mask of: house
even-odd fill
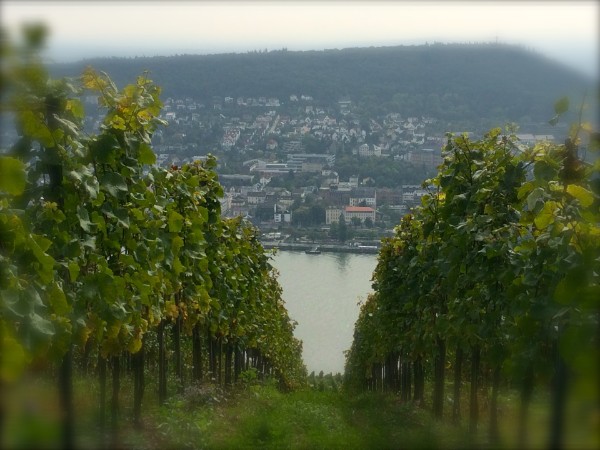
[[[362,224],[368,218],[374,222],[376,213],[374,208],[368,207],[346,206],[342,208],[338,207],[328,207],[326,210],[326,225],[330,225],[335,222],[339,222],[342,213],[346,223],[351,223],[353,218],[358,218]]]
[[[292,171],[292,172],[296,171],[295,169],[290,167],[287,163],[267,163],[263,161],[260,161],[254,165],[249,169],[250,173],[257,173],[261,175],[261,177],[267,177],[290,173],[288,172]]]
[[[362,224],[366,219],[370,219],[373,222],[375,222],[375,209],[370,207],[350,206],[346,206],[344,209],[344,218],[347,223],[351,222],[353,218],[358,218]]]
[[[323,187],[319,189],[319,196],[328,204],[334,206],[344,206],[349,204],[350,194],[350,189],[340,189],[337,185],[332,185],[329,187]]]
[[[279,205],[275,205],[274,208],[274,222],[277,223],[291,223],[292,217],[292,213],[287,209],[286,209]]]
[[[294,201],[293,197],[292,197],[291,193],[286,194],[288,195],[283,194],[279,195],[278,199],[277,200],[278,205],[284,208],[285,209],[289,209],[293,203]]]
[[[335,222],[339,222],[340,215],[342,214],[343,210],[342,208],[338,207],[331,206],[327,208],[326,209],[326,225],[330,225]]]
[[[278,145],[277,141],[273,139],[269,139],[268,143],[267,141],[266,149],[269,150],[276,150],[278,146]]]
[[[283,146],[283,151],[287,153],[297,153],[302,151],[304,146],[303,145],[300,141],[294,140],[293,141],[289,141],[284,143]]]
[[[351,190],[349,202],[350,206],[368,206],[376,209],[376,189],[371,187],[356,187]]]
[[[374,145],[370,145],[365,143],[365,144],[360,145],[358,148],[358,155],[362,157],[380,157],[382,154],[382,149],[380,146]]]
[[[221,207],[221,215],[225,215],[230,212],[231,204],[231,200],[232,196],[228,195],[224,195],[224,196],[219,199],[219,200]]]
[[[427,191],[420,186],[416,185],[402,185],[402,195],[403,203],[416,203],[420,201],[421,197],[427,194]]]
[[[230,208],[229,212],[232,217],[239,216],[239,215],[244,216],[248,215],[249,211],[245,196],[239,194],[235,194],[231,199],[230,204]]]
[[[323,170],[321,174],[322,178],[322,185],[326,186],[337,185],[339,182],[339,177],[337,172],[330,170]]]
[[[404,157],[404,159],[413,164],[418,165],[424,165],[428,167],[435,168],[439,166],[443,160],[440,151],[436,151],[432,149],[422,149],[408,152]]]
[[[397,189],[385,188],[378,188],[376,191],[377,204],[382,205],[399,205],[403,203],[402,198],[402,194],[401,190]]]
[[[247,201],[248,205],[257,205],[261,203],[264,203],[266,198],[266,192],[262,191],[251,191],[247,193]]]
[[[333,166],[335,162],[335,155],[321,154],[288,154],[288,159],[287,163],[290,168],[294,169],[294,171],[307,173],[310,172],[321,172],[324,166]]]

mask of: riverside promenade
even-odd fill
[[[353,246],[342,244],[298,243],[294,243],[275,241],[260,241],[265,249],[276,249],[288,251],[303,251],[310,250],[317,246],[321,252],[353,253],[358,254],[377,254],[380,249],[376,246]]]

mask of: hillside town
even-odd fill
[[[444,140],[443,135],[427,133],[427,128],[436,122],[434,118],[412,117],[404,119],[397,114],[390,114],[381,120],[362,120],[354,113],[351,100],[340,100],[336,109],[317,106],[310,95],[290,95],[286,109],[278,98],[215,98],[212,105],[199,104],[190,99],[165,99],[163,118],[183,134],[185,130],[206,128],[219,124],[223,133],[210,151],[226,160],[230,154],[254,156],[243,160],[238,173],[220,173],[220,180],[226,189],[222,204],[222,213],[229,217],[241,215],[252,221],[263,230],[280,229],[293,225],[297,228],[329,226],[342,220],[355,227],[372,228],[390,218],[377,208],[384,205],[397,218],[418,203],[425,190],[419,185],[402,185],[395,187],[377,187],[373,176],[354,174],[342,180],[336,170],[336,154],[346,153],[357,158],[384,158],[433,169],[441,162],[440,148]],[[183,136],[178,136],[180,143],[175,143],[159,135],[156,148],[158,164],[180,164],[205,157],[201,155],[182,156],[197,148],[198,142],[187,142]],[[273,180],[280,177],[287,178],[295,174],[311,175],[314,185],[294,185],[291,189],[274,186]],[[308,198],[313,204],[311,216],[306,221],[301,214]]]
[[[154,144],[158,165],[178,165],[205,158],[208,152],[219,158],[219,178],[225,189],[221,212],[228,217],[243,216],[265,231],[310,228],[328,229],[342,219],[354,228],[370,230],[373,238],[392,228],[399,218],[419,203],[426,190],[421,184],[442,161],[441,150],[446,140],[444,124],[432,117],[402,117],[397,113],[389,113],[382,117],[368,118],[348,98],[340,99],[336,105],[323,105],[315,101],[311,95],[291,95],[285,101],[272,97],[213,97],[212,103],[200,103],[191,98],[165,98],[162,117],[169,125],[155,134]],[[354,173],[341,177],[335,160],[341,156],[364,162],[372,159],[385,160],[388,165],[402,165],[421,178],[416,182],[395,181],[393,186],[378,178],[378,173]],[[518,138],[526,145],[545,140],[554,141],[553,135],[518,134]],[[472,137],[478,137],[484,130],[465,131]],[[294,178],[295,183],[280,182]],[[298,184],[303,179],[311,184]]]
[[[394,112],[372,117],[349,98],[343,98],[333,105],[324,104],[305,94],[292,95],[285,99],[270,97],[213,97],[212,102],[202,102],[189,98],[165,98],[160,118],[167,124],[155,132],[152,142],[157,165],[168,167],[205,159],[209,153],[217,156],[219,180],[225,190],[221,200],[222,214],[227,217],[244,216],[266,233],[286,231],[288,236],[314,240],[340,239],[335,230],[341,221],[350,227],[349,240],[354,236],[373,241],[390,232],[401,217],[419,204],[421,197],[428,192],[422,182],[433,175],[442,160],[441,150],[447,139],[444,121],[433,117],[404,117]],[[100,127],[103,113],[94,96],[83,96],[86,113],[85,129],[92,132]],[[517,138],[526,147],[541,141],[555,141],[553,134],[518,133]],[[487,130],[455,130],[454,134],[465,133],[477,139]],[[18,136],[10,134],[10,127],[3,127],[3,141],[14,141]],[[391,176],[385,171],[395,168],[399,176]]]

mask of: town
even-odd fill
[[[389,235],[400,218],[414,207],[427,192],[422,182],[435,174],[437,166],[442,162],[441,149],[446,141],[447,124],[434,117],[401,117],[400,113],[390,112],[372,117],[348,98],[340,99],[335,106],[324,104],[305,94],[292,94],[285,101],[272,97],[213,97],[209,103],[188,98],[165,98],[161,117],[168,125],[157,130],[153,138],[153,147],[157,157],[157,164],[168,167],[205,159],[208,153],[217,156],[219,179],[225,190],[221,203],[223,216],[229,217],[242,216],[258,227],[265,236],[278,236],[278,241],[324,243],[341,242],[354,247],[361,243],[378,245],[382,236]],[[551,134],[517,134],[518,139],[525,145],[554,140]],[[101,111],[91,112],[88,125],[93,129],[100,125]],[[84,97],[84,103],[93,110],[96,105],[94,97]],[[463,131],[475,139],[487,130]]]

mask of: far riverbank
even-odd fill
[[[272,249],[276,248],[280,250],[295,251],[303,251],[310,250],[317,246],[321,252],[353,253],[356,254],[378,254],[379,250],[379,246],[353,246],[345,244],[328,244],[294,243],[275,241],[261,241],[262,244],[265,249]]]

